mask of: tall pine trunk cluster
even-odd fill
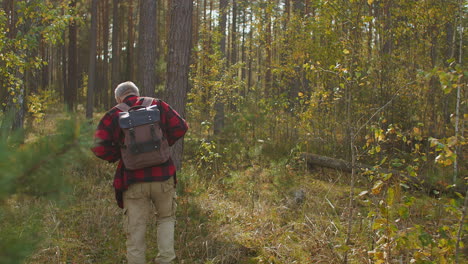
[[[22,127],[48,107],[42,99],[51,94],[69,110],[85,113],[90,119],[95,111],[103,111],[114,105],[113,90],[119,82],[133,80],[145,96],[158,96],[175,104],[177,109],[185,115],[185,104],[191,107],[186,116],[193,120],[195,129],[208,133],[207,137],[221,140],[236,138],[235,125],[242,119],[243,131],[255,139],[269,139],[276,144],[305,144],[324,154],[350,158],[352,153],[349,147],[352,141],[361,146],[377,142],[369,139],[374,130],[391,131],[396,128],[403,133],[419,139],[410,143],[394,142],[385,145],[384,151],[399,150],[423,151],[414,142],[434,138],[463,137],[466,110],[463,60],[466,56],[464,45],[465,6],[461,0],[388,1],[368,0],[363,1],[259,0],[185,0],[110,0],[34,1],[4,0],[2,4],[4,18],[1,22],[4,42],[0,59],[2,87],[0,94],[6,101],[1,108],[15,112],[15,127]],[[458,147],[451,152],[459,154],[453,162],[457,174],[463,150]],[[380,153],[369,158],[383,159]]]

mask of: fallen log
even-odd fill
[[[306,162],[308,165],[315,166],[325,167],[340,170],[346,172],[351,172],[352,170],[352,163],[341,159],[338,159],[325,156],[318,155],[310,153],[304,153],[303,152],[302,157]],[[355,163],[355,169],[371,169],[371,166],[359,163]]]
[[[377,171],[375,172],[388,174],[390,173],[394,176],[402,178],[408,185],[414,188],[428,192],[438,191],[441,192],[446,192],[450,193],[457,192],[464,194],[466,190],[466,186],[456,186],[448,189],[443,186],[435,186],[426,182],[422,179],[417,177],[412,176],[396,170],[381,168],[377,168],[373,166],[356,162],[354,165],[354,169],[363,171],[368,170]],[[333,158],[310,153],[302,153],[301,157],[304,159],[308,166],[312,167],[317,166],[330,168],[347,172],[352,172],[352,163],[341,159]]]

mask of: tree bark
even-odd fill
[[[110,107],[112,99],[111,93],[111,89],[109,89],[109,45],[108,47],[109,39],[109,0],[101,0],[102,8],[102,43],[103,57],[102,74],[101,72],[102,80],[102,99],[103,105],[106,109]]]
[[[221,34],[220,45],[220,49],[224,57],[226,57],[226,24],[227,16],[228,0],[220,0],[219,6],[220,11],[219,28]]]
[[[251,11],[249,21],[249,32],[248,36],[249,40],[248,55],[247,71],[248,69],[247,80],[247,92],[251,90],[250,89],[253,85],[253,53],[254,55],[253,46],[253,11]]]
[[[128,27],[127,54],[126,68],[126,72],[127,80],[129,80],[133,81],[134,79],[134,45],[135,41],[134,32],[134,27],[133,6],[133,0],[129,0],[128,3],[129,6],[127,26]]]
[[[220,10],[219,29],[221,36],[220,43],[220,48],[223,58],[226,59],[226,23],[228,8],[228,0],[220,0]],[[222,131],[224,127],[224,103],[222,99],[218,95],[215,99],[215,103],[214,107],[215,113],[213,125],[213,131],[214,135],[219,135]],[[223,69],[227,66],[223,65]]]
[[[156,20],[157,22],[156,13],[156,0],[140,0],[140,13],[139,32],[138,47],[139,45],[138,54],[138,66],[139,64],[137,84],[140,88],[141,94],[145,96],[153,97],[155,96],[156,78],[156,55],[157,35]]]
[[[118,85],[121,80],[120,75],[120,47],[119,34],[120,30],[119,11],[119,0],[113,0],[113,9],[112,32],[112,67],[111,71],[112,85],[112,90]]]
[[[93,114],[94,102],[95,77],[96,67],[97,40],[97,17],[98,11],[97,13],[98,0],[92,0],[91,14],[90,43],[89,67],[88,81],[87,98],[86,118],[91,119]]]
[[[76,102],[78,82],[77,65],[77,26],[74,20],[70,22],[69,29],[69,36],[68,59],[68,86],[64,93],[65,97],[65,102],[69,110],[73,110]],[[75,9],[76,5],[76,0],[72,0],[69,5],[71,9]]]
[[[461,135],[463,138],[463,123],[465,122],[460,122],[460,116],[464,116],[460,108],[461,108],[460,104],[462,100],[461,96],[462,82],[462,77],[460,74],[457,84],[457,90],[455,116],[455,137],[458,139]],[[463,54],[463,37],[464,33],[463,20],[463,10],[464,4],[463,6],[464,1],[459,0],[459,24],[460,22],[459,33],[460,37],[459,42],[459,51],[458,62],[461,67],[463,62],[462,60]],[[454,171],[453,179],[453,183],[456,184],[458,176],[459,171],[459,167],[458,162],[462,158],[458,156],[463,156],[462,147],[457,145],[455,148],[455,154],[456,156],[453,167]],[[465,210],[466,212],[467,201],[465,197]],[[457,241],[457,252],[459,243]],[[460,129],[460,125],[462,125],[462,129]]]
[[[271,16],[270,12],[267,7],[267,10],[265,10],[266,22],[266,26],[265,30],[266,34],[265,39],[265,48],[266,52],[265,65],[266,69],[265,70],[265,93],[267,97],[269,97],[275,93],[273,93],[272,80],[272,33],[271,26],[272,28]]]
[[[237,1],[235,0],[233,0],[232,13],[231,35],[231,65],[233,65],[237,63],[237,16]]]
[[[188,79],[192,34],[192,18],[193,4],[191,0],[173,0],[171,7],[171,19],[169,35],[169,49],[167,71],[166,94],[169,94],[167,101],[182,117],[185,117],[185,111],[187,92],[189,84]],[[178,169],[180,169],[182,164],[183,142],[182,138],[172,147],[173,151],[172,157]]]

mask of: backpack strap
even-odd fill
[[[147,107],[151,106],[154,99],[155,98],[147,97],[143,97],[143,101],[141,105],[142,105],[146,107]]]
[[[128,112],[129,108],[130,110],[130,105],[129,107],[126,103],[120,103],[115,106],[115,107],[120,110],[124,112]]]
[[[124,112],[128,112],[131,107],[129,106],[125,103],[120,103],[115,106],[115,107]],[[141,105],[147,107],[151,106],[152,102],[153,102],[154,98],[148,97],[142,97],[143,99],[143,101]]]

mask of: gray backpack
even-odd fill
[[[121,157],[126,169],[134,170],[160,165],[168,161],[170,156],[170,148],[161,128],[160,117],[160,112],[157,105],[152,106],[153,98],[147,97],[143,97],[142,105],[130,107],[126,103],[121,103],[115,106],[122,111],[119,115],[119,125],[124,134],[124,142],[121,148]]]

